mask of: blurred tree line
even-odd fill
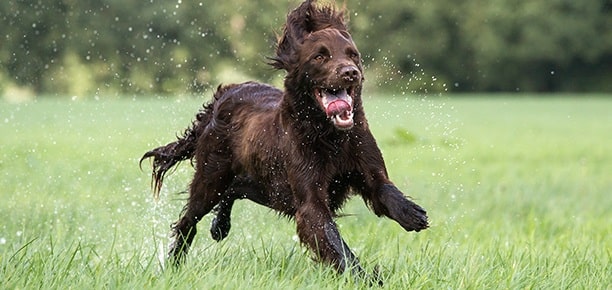
[[[84,96],[114,94],[168,94],[199,93],[218,84],[253,79],[280,84],[284,75],[266,65],[266,56],[270,56],[288,11],[301,1],[253,0],[216,1],[160,0],[5,0],[0,2],[0,93],[15,90],[28,90],[35,94]],[[476,0],[441,1],[394,0],[360,1],[346,1],[351,30],[365,61],[367,83],[371,88],[407,92],[434,91],[612,91],[612,2],[608,0]]]

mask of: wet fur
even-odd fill
[[[190,159],[194,160],[195,173],[189,189],[189,198],[182,216],[174,225],[175,240],[169,252],[169,258],[177,264],[183,259],[196,233],[196,224],[214,208],[218,212],[211,225],[211,236],[218,241],[228,236],[231,225],[230,218],[233,202],[238,199],[249,199],[295,219],[300,240],[315,253],[319,259],[334,266],[340,273],[349,270],[359,276],[366,276],[357,259],[341,237],[334,220],[336,212],[352,194],[360,195],[376,215],[389,217],[397,222],[407,231],[419,231],[428,227],[426,212],[403,195],[389,179],[381,153],[369,129],[361,101],[363,70],[358,52],[347,30],[341,13],[330,7],[319,7],[311,1],[306,1],[289,14],[274,57],[270,59],[272,67],[287,71],[284,90],[253,82],[220,86],[214,96],[214,100],[201,110],[192,124],[178,140],[145,153],[141,160],[153,158],[153,187],[155,194],[159,193],[166,173],[180,161]],[[322,91],[333,92],[337,89],[344,89],[352,94],[353,125],[349,128],[338,128],[330,120],[316,96]]]

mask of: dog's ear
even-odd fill
[[[283,34],[279,38],[278,44],[276,50],[276,57],[270,58],[270,64],[277,69],[284,69],[288,71],[295,60],[295,52],[306,36],[310,33],[328,28],[334,28],[340,30],[347,30],[343,15],[343,11],[337,11],[332,7],[328,6],[322,7],[317,7],[314,0],[306,0],[298,7],[288,14],[286,23],[283,30]]]
[[[317,7],[314,0],[307,0],[289,14],[287,18],[286,27],[286,32],[290,32],[294,38],[300,40],[310,33],[328,28],[334,28],[340,30],[347,30],[343,15],[344,14],[343,10],[337,11],[333,6],[327,6]]]

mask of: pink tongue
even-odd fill
[[[351,106],[346,101],[342,100],[338,100],[331,102],[327,107],[326,112],[327,116],[332,116],[340,114],[344,112],[349,111],[351,110]]]

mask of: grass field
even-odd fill
[[[344,210],[348,215],[337,220],[341,232],[369,271],[379,267],[388,289],[612,289],[612,98],[608,96],[494,96],[430,97],[426,98],[366,98],[366,111],[373,131],[384,154],[391,177],[397,185],[428,210],[432,228],[420,233],[406,233],[392,220],[376,218],[359,198],[353,199]],[[294,223],[248,201],[238,202],[234,210],[232,231],[226,240],[218,244],[208,237],[209,216],[202,222],[187,263],[180,269],[162,269],[160,260],[167,248],[170,224],[178,217],[185,195],[176,194],[185,190],[193,169],[186,163],[169,177],[159,202],[153,201],[149,188],[149,169],[140,172],[137,161],[144,151],[170,141],[187,126],[203,100],[185,99],[165,99],[85,101],[47,99],[21,104],[0,103],[0,289],[246,289],[352,289],[362,286],[346,275],[338,276],[332,269],[312,262],[310,255],[297,241]]]

